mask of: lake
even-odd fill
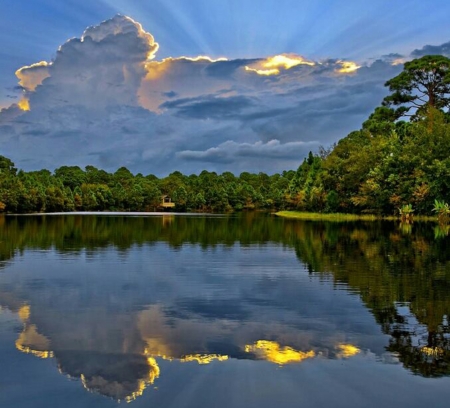
[[[115,407],[128,402],[134,407],[268,407],[448,407],[450,396],[450,231],[431,223],[367,222],[326,223],[284,219],[265,214],[252,213],[226,216],[182,215],[125,216],[121,215],[52,215],[0,217],[0,407]]]

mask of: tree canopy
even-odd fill
[[[416,116],[429,107],[440,109],[448,108],[450,101],[450,59],[440,55],[428,55],[421,58],[406,62],[404,66],[404,70],[397,76],[386,82],[384,86],[388,86],[392,94],[383,99],[383,106],[400,106],[395,112],[398,119],[402,116]]]

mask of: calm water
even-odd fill
[[[449,407],[450,390],[450,239],[447,232],[430,224],[401,225],[397,223],[321,223],[279,219],[266,215],[253,214],[239,217],[173,216],[134,217],[85,215],[10,217],[0,218],[0,407],[114,407],[129,401],[133,407],[382,407]]]

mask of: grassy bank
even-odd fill
[[[401,221],[399,217],[391,216],[379,216],[371,214],[367,214],[359,215],[355,214],[335,213],[316,213],[308,212],[286,211],[281,211],[274,214],[281,217],[296,219],[306,220],[329,221],[336,221],[340,222],[347,221],[356,221],[360,220],[365,221],[388,220],[397,220]],[[437,221],[437,217],[433,216],[415,216],[412,221]]]

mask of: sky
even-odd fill
[[[391,1],[284,0],[255,2],[248,0],[100,0],[93,2],[77,0],[1,0],[0,8],[0,154],[10,158],[23,170],[54,169],[63,165],[93,165],[111,172],[124,165],[135,173],[166,175],[177,170],[187,174],[208,171],[239,173],[243,171],[272,173],[297,168],[309,151],[317,152],[320,146],[328,146],[358,128],[387,94],[384,82],[401,72],[403,62],[428,54],[450,55],[450,34],[448,28],[450,2],[442,0],[401,2]]]

